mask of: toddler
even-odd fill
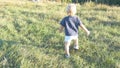
[[[87,34],[88,36],[90,34],[90,30],[89,32],[85,26],[84,26],[79,18],[80,17],[78,17],[74,14],[76,14],[76,5],[74,4],[69,4],[66,9],[67,15],[69,15],[65,17],[61,20],[60,24],[61,26],[59,30],[61,31],[59,32],[62,32],[64,28],[65,34],[65,41],[64,39],[65,43],[64,42],[65,49],[65,57],[68,58],[70,57],[69,48],[70,44],[73,39],[74,43],[74,49],[77,49],[75,50],[79,49],[78,40],[78,30],[80,26]]]

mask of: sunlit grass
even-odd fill
[[[74,50],[72,44],[70,48],[71,56],[71,58],[69,59],[64,58],[64,35],[62,32],[61,35],[58,31],[59,25],[60,20],[65,16],[66,16],[65,9],[66,3],[55,3],[50,2],[46,3],[34,3],[30,1],[19,1],[13,0],[3,1],[4,0],[0,1],[0,53],[0,67],[3,68],[120,68],[120,30],[119,32],[120,26],[120,15],[119,13],[120,7],[103,5],[99,4],[99,5],[92,3],[87,3],[83,5],[81,5],[77,4],[77,14],[85,25],[91,32],[91,36],[87,37],[84,31],[80,29],[79,38],[79,44],[80,48],[77,52],[75,51]]]

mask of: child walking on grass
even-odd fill
[[[65,34],[65,41],[64,39],[65,43],[64,42],[65,50],[65,57],[68,58],[70,57],[69,48],[70,44],[73,39],[74,43],[74,49],[78,50],[79,49],[78,40],[78,33],[79,25],[87,34],[88,36],[90,34],[90,30],[89,32],[85,26],[84,26],[79,18],[80,17],[78,17],[74,14],[76,14],[76,5],[74,4],[69,4],[66,9],[67,15],[69,16],[64,17],[60,23],[61,26],[59,30],[61,31],[59,32],[62,32],[64,28]]]

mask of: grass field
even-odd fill
[[[21,1],[12,0],[14,1],[9,0],[5,1],[4,0],[0,0],[0,68],[120,68],[120,7],[103,5],[91,3],[87,3],[82,5],[77,4],[77,14],[80,18],[86,27],[91,31],[91,36],[87,37],[84,31],[80,29],[79,32],[79,44],[80,48],[77,52],[72,48],[72,44],[70,48],[71,58],[68,59],[64,58],[64,47],[63,43],[64,39],[64,33],[59,34],[58,29],[60,27],[59,23],[61,19],[65,16],[66,16],[65,9],[65,8],[67,4],[63,3],[55,3],[50,2],[46,3],[35,3],[28,1]]]

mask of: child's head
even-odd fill
[[[67,14],[70,15],[75,15],[76,13],[76,5],[74,4],[69,4],[66,9]]]

